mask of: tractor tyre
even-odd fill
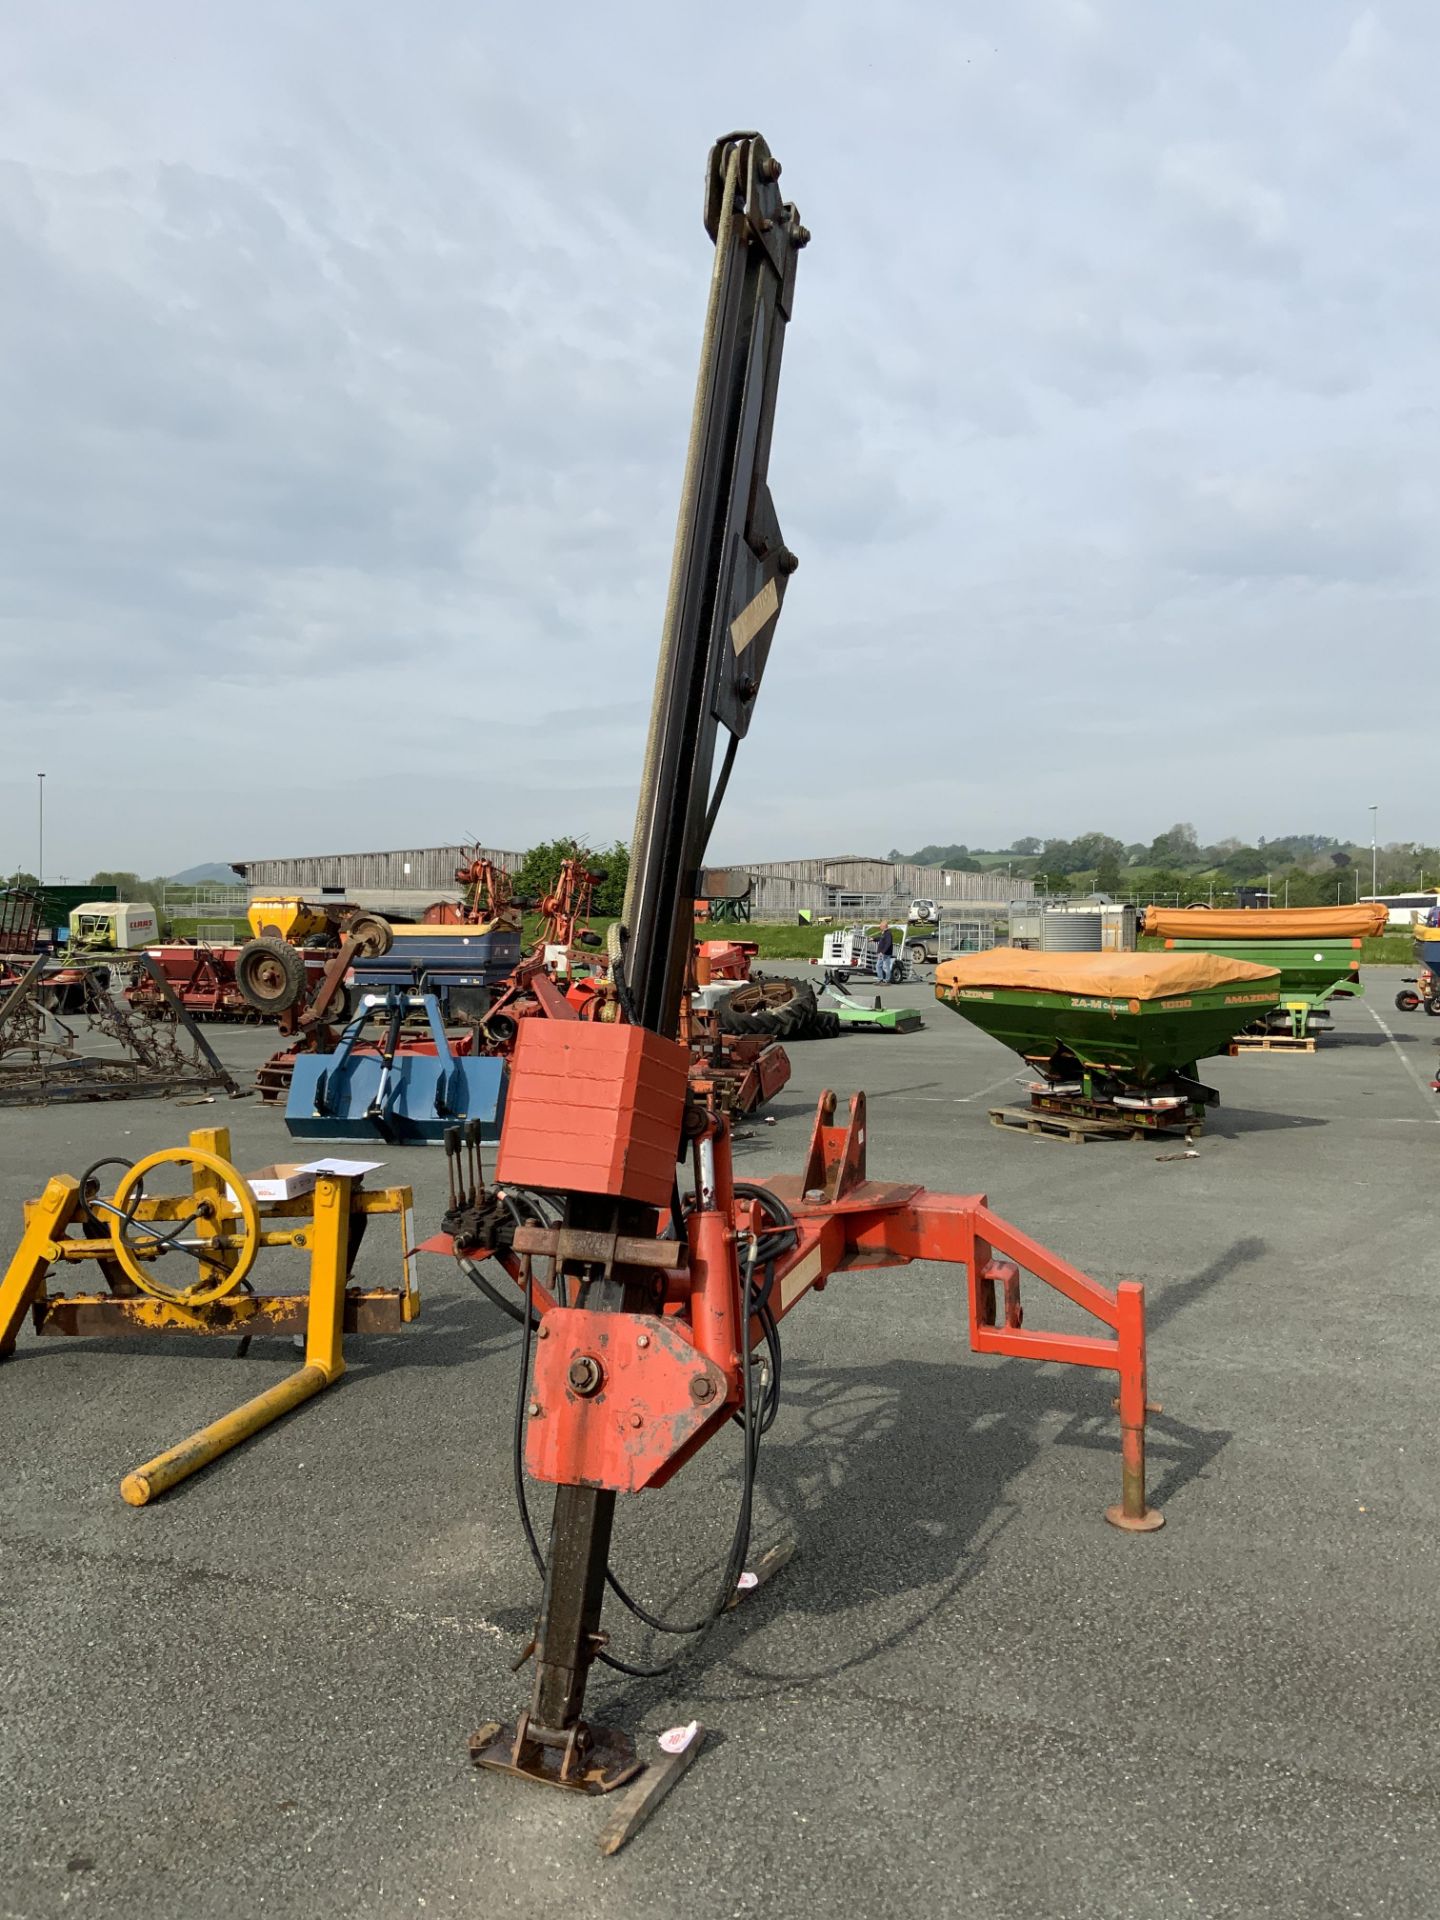
[[[1402,989],[1396,993],[1394,1004],[1400,1012],[1412,1013],[1420,1008],[1421,1002],[1421,996],[1412,989]]]
[[[783,1039],[800,1036],[816,1014],[815,990],[806,983],[761,978],[744,983],[714,1005],[711,1018],[721,1034],[742,1035],[764,1035]]]
[[[838,1037],[843,1030],[842,1022],[839,1014],[831,1010],[819,1010],[806,1037],[826,1039]]]
[[[359,942],[359,951],[362,957],[380,957],[389,951],[393,943],[393,934],[389,922],[380,915],[369,912],[357,914],[341,928],[343,938]]]
[[[293,1007],[304,991],[306,982],[305,965],[300,953],[285,941],[273,938],[259,938],[246,943],[237,953],[234,964],[236,986],[248,1005],[261,1015],[276,1016]]]

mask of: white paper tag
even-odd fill
[[[737,1581],[737,1591],[748,1591],[757,1587],[759,1583],[757,1574],[752,1571],[747,1570],[741,1573]]]
[[[659,1736],[658,1745],[668,1754],[678,1754],[684,1751],[694,1738],[698,1730],[698,1722],[693,1720],[687,1725],[670,1728]]]

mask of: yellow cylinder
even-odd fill
[[[122,1497],[130,1505],[139,1507],[175,1486],[325,1388],[333,1377],[321,1366],[307,1365],[233,1411],[125,1476],[121,1484]]]

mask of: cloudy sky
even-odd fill
[[[699,216],[707,144],[735,125],[763,130],[815,240],[802,259],[770,475],[783,527],[801,562],[713,853],[754,858],[1105,829],[1136,840],[1191,818],[1205,839],[1307,829],[1363,838],[1376,801],[1383,837],[1437,838],[1437,520],[1440,8],[1302,0],[1167,6],[1152,0],[815,0],[738,17],[687,4],[268,4],[82,4],[10,9],[0,56],[0,686],[0,871],[34,863],[35,771],[47,771],[46,872],[83,878],[102,864],[171,871],[201,860],[435,842],[629,834],[711,253]]]

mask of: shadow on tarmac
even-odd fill
[[[1253,1132],[1323,1127],[1330,1123],[1320,1116],[1291,1114],[1223,1106],[1207,1111],[1202,1137],[1233,1138]]]
[[[789,1416],[761,1448],[760,1485],[771,1515],[752,1545],[752,1561],[776,1540],[796,1540],[804,1551],[776,1582],[746,1601],[743,1615],[759,1629],[782,1613],[808,1620],[828,1615],[876,1617],[879,1630],[857,1649],[808,1667],[786,1655],[782,1671],[769,1671],[731,1644],[691,1671],[686,1693],[715,1703],[761,1697],[829,1679],[868,1663],[909,1639],[946,1608],[984,1568],[991,1546],[1019,1509],[1010,1486],[1042,1453],[1057,1445],[1107,1453],[1115,1463],[1114,1493],[1118,1494],[1120,1443],[1108,1377],[1014,1359],[987,1368],[964,1366],[968,1350],[951,1361],[892,1360],[875,1367],[785,1366],[781,1396]],[[1149,1498],[1161,1508],[1209,1468],[1231,1439],[1231,1431],[1202,1429],[1161,1411],[1148,1421]],[[1170,1285],[1148,1303],[1147,1324],[1152,1333],[1267,1252],[1264,1239],[1241,1237],[1201,1271]],[[714,1580],[713,1564],[686,1582],[659,1610],[681,1606]],[[643,1712],[667,1696],[661,1687],[642,1684],[625,1709]],[[1059,1434],[1047,1432],[1057,1414],[1064,1418]],[[665,1652],[658,1642],[643,1657]]]
[[[968,1345],[958,1344],[946,1360],[890,1359],[876,1366],[788,1362],[783,1371],[781,1422],[760,1450],[759,1488],[768,1515],[752,1542],[751,1562],[777,1540],[796,1540],[804,1552],[781,1577],[746,1601],[742,1616],[758,1630],[782,1613],[799,1619],[844,1618],[844,1652],[808,1666],[786,1654],[778,1672],[746,1659],[739,1637],[724,1631],[685,1676],[688,1695],[725,1702],[789,1690],[864,1666],[919,1633],[983,1570],[993,1543],[1020,1512],[1011,1484],[1054,1446],[1109,1454],[1114,1482],[1099,1490],[1103,1499],[1119,1496],[1120,1440],[1108,1374],[1014,1360],[970,1366]],[[366,1373],[465,1365],[514,1347],[519,1332],[492,1303],[462,1296],[434,1300],[405,1332],[355,1339],[343,1391],[362,1386]],[[1228,1430],[1205,1430],[1161,1411],[1149,1420],[1150,1493],[1161,1508],[1208,1468],[1232,1438]],[[1202,1270],[1151,1295],[1146,1317],[1152,1334],[1267,1251],[1263,1239],[1239,1239]],[[661,1613],[683,1612],[713,1588],[718,1563],[686,1567],[657,1606]],[[123,1342],[126,1347],[221,1359],[234,1356],[234,1343],[160,1339]],[[257,1391],[272,1366],[289,1371],[298,1360],[288,1341],[266,1340],[252,1351]],[[625,1690],[628,1717],[669,1696],[665,1682],[633,1682]],[[643,1662],[675,1652],[673,1640],[640,1641],[624,1632],[624,1653]],[[738,1459],[731,1460],[705,1497],[738,1496]],[[527,1632],[533,1611],[523,1606],[494,1616],[497,1625]],[[1098,1490],[1089,1484],[1073,1496],[1081,1504]],[[1026,1298],[1038,1309],[1042,1291],[1031,1285]],[[534,1513],[544,1532],[543,1488]],[[507,1367],[502,1392],[508,1396],[516,1383]],[[259,1435],[246,1449],[262,1449],[269,1435]],[[622,1631],[634,1625],[613,1608]],[[863,1616],[864,1644],[853,1642]]]

